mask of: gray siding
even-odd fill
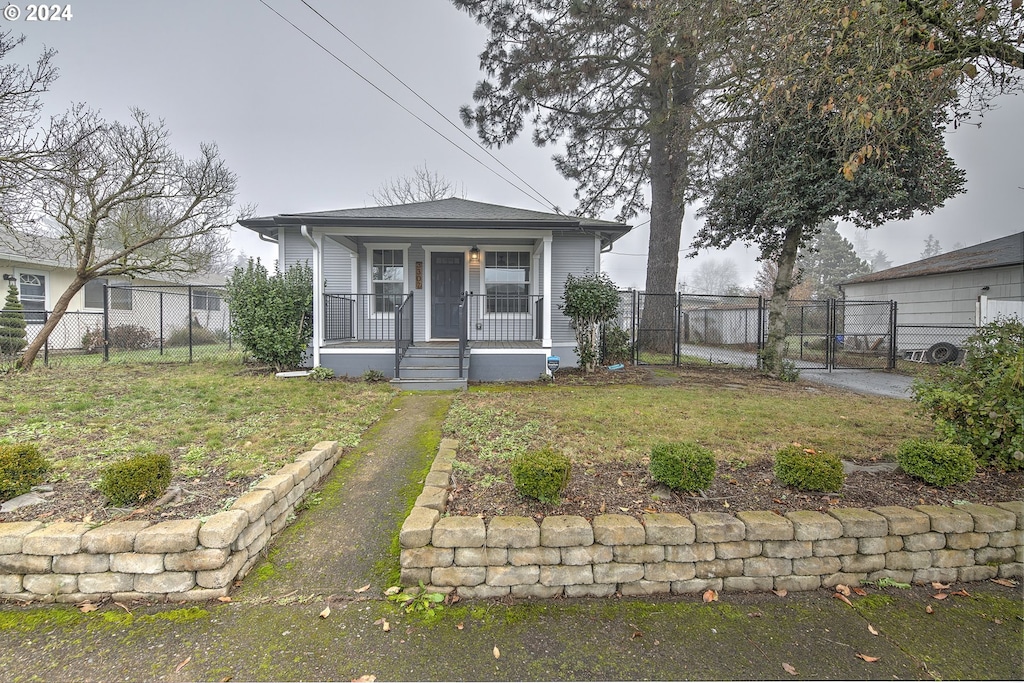
[[[551,264],[552,270],[552,320],[551,329],[553,345],[567,345],[571,348],[575,346],[575,336],[569,324],[569,320],[562,315],[558,307],[562,300],[566,280],[569,274],[580,275],[599,270],[599,264],[595,262],[595,237],[581,234],[556,234],[553,239]],[[562,361],[564,368],[567,360],[563,356]],[[575,353],[572,358],[575,362]]]
[[[844,289],[847,300],[878,301],[896,300],[898,308],[898,320],[900,324],[957,325],[973,325],[975,321],[976,302],[984,287],[990,287],[985,293],[992,299],[1024,300],[1024,266],[1018,267],[1005,267],[846,285]]]
[[[312,266],[312,247],[305,239],[298,230],[282,230],[279,245],[279,261],[282,272],[296,264],[308,262]]]
[[[351,293],[352,286],[350,253],[347,249],[328,237],[323,240],[323,276],[326,283],[324,291],[328,293]]]
[[[474,354],[471,359],[469,380],[474,381],[530,381],[537,380],[541,374],[546,371],[546,355],[536,353],[530,354],[521,353],[499,354]]]

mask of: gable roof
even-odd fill
[[[455,198],[388,206],[369,207],[305,213],[283,214],[239,220],[241,226],[266,234],[280,227],[301,225],[343,227],[458,228],[472,229],[480,228],[516,229],[529,228],[563,230],[590,230],[606,233],[612,241],[627,233],[632,226],[616,222],[534,211]]]
[[[1011,266],[1024,266],[1024,232],[1021,232],[961,249],[857,277],[841,283],[843,285],[864,283],[992,268]]]

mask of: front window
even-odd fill
[[[218,293],[212,290],[198,289],[194,289],[192,293],[192,308],[196,310],[219,311],[221,306],[221,299]]]
[[[44,323],[46,303],[46,276],[40,274],[20,273],[19,278],[19,297],[24,309],[26,322],[39,324]]]
[[[488,313],[530,313],[530,286],[531,254],[527,251],[488,251],[485,256],[484,278]]]
[[[104,286],[108,287],[110,310],[132,310],[133,304],[133,292],[129,285],[111,284],[106,278],[96,278],[86,283],[84,290],[85,308],[104,309]]]
[[[374,309],[376,313],[393,313],[395,306],[400,305],[404,297],[404,285],[405,281],[404,264],[404,252],[400,249],[372,249],[371,279],[374,297]]]

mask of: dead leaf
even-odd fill
[[[355,679],[351,679],[351,683],[374,683],[376,680],[376,675],[364,675]]]
[[[192,656],[190,655],[184,660],[178,664],[174,670],[176,674],[181,671],[191,660]]]
[[[761,612],[751,612],[747,614],[748,617],[753,618],[760,618],[763,616]]]
[[[712,589],[708,589],[703,593],[702,598],[704,603],[708,603],[718,601],[719,597],[718,592]]]
[[[950,595],[954,595],[966,597],[971,597],[969,593],[965,590],[961,589],[961,590],[951,592]]]
[[[880,657],[875,657],[867,655],[857,652],[855,656],[867,662],[875,662],[879,661]]]
[[[96,605],[88,601],[78,605],[78,607],[82,613],[87,613],[95,611],[100,608]]]
[[[232,676],[226,676],[219,679],[219,683],[227,683],[232,680]]]
[[[392,586],[385,590],[384,593],[385,596],[390,596],[398,594],[401,590],[401,586]]]
[[[319,617],[323,619],[326,619],[331,613],[331,609],[329,605],[324,608],[324,610],[319,613]]]
[[[221,596],[217,598],[217,600],[223,603],[228,603],[232,602],[232,598],[228,596]]]
[[[992,582],[1006,587],[1015,587],[1018,583],[1012,580],[999,578],[1000,579],[991,579]]]
[[[391,630],[390,623],[386,620],[384,620],[382,625],[382,629],[384,632],[388,632]]]
[[[115,602],[114,604],[119,607],[120,607],[124,610],[129,614],[132,614],[131,610],[125,605],[123,603],[119,602]]]
[[[785,597],[788,595],[788,591],[785,589],[780,589],[776,590],[771,591],[779,597]]]
[[[369,590],[371,585],[367,584],[353,591],[353,592],[357,593],[361,593],[365,592]]]
[[[871,634],[877,636],[879,635],[879,632],[870,624],[868,624],[868,629]]]
[[[859,596],[865,596],[868,594],[867,591],[862,588],[858,587],[854,587],[853,589],[852,587],[853,594],[854,593]]]
[[[836,592],[848,597],[852,593],[849,587],[843,584],[839,584],[835,586]]]
[[[932,596],[935,599],[939,600],[943,600],[947,598],[949,596],[945,593],[938,593]]]
[[[787,663],[782,663],[782,667],[788,674],[793,675],[797,675],[796,669],[791,664]]]
[[[925,609],[926,613],[930,614],[934,613],[934,611],[931,605],[927,605]]]
[[[461,630],[460,631],[464,629],[464,624],[460,622],[456,626],[457,630]]]
[[[617,479],[617,485],[621,487],[622,486],[624,486],[624,484],[621,477]]]
[[[838,592],[833,594],[833,598],[839,599],[848,605],[852,607],[852,603],[846,596]]]
[[[627,507],[619,507],[620,511],[625,512],[627,512],[631,509]]]
[[[493,651],[493,655],[495,659],[499,659],[500,657],[500,651],[498,647],[494,645]]]
[[[936,581],[931,582],[931,587],[936,590],[945,590],[950,588],[950,584],[944,584]]]
[[[606,511],[606,503],[602,502],[599,508],[599,510],[602,514],[603,513]]]

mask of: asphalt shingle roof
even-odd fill
[[[982,269],[1017,265],[1024,268],[1024,232],[1021,232],[961,249],[854,278],[841,284],[855,284]]]

